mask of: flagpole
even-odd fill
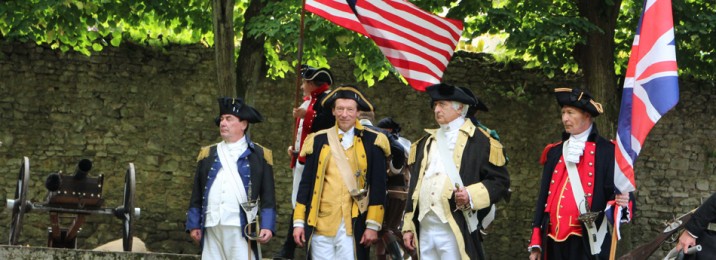
[[[301,89],[302,81],[301,70],[303,51],[304,24],[305,10],[305,4],[306,0],[302,0],[301,9],[299,31],[299,35],[297,47],[297,59],[295,71],[296,75],[295,90],[295,95],[293,108],[298,107],[301,99],[302,101]],[[293,134],[293,141],[291,144],[291,146],[295,145],[298,137],[296,135],[299,127],[298,123],[294,123]],[[290,165],[292,165],[296,159],[292,152]],[[293,147],[294,151],[298,147]]]
[[[303,52],[304,23],[305,11],[305,0],[302,0],[300,19],[299,34],[297,49],[297,62],[295,70],[296,72],[296,81],[295,98],[294,107],[298,107],[300,100],[302,100],[301,90],[300,87],[302,83],[301,69]],[[298,129],[294,129],[294,133],[295,131]]]
[[[610,260],[614,260],[617,246],[617,229],[618,223],[616,222],[621,220],[616,219],[617,214],[618,214],[621,209],[621,206],[615,205],[616,209],[614,212],[614,216],[612,216],[614,220],[613,228],[612,233],[611,245],[610,250],[610,254],[609,258]]]

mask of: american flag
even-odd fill
[[[617,144],[615,150],[615,186],[623,193],[634,191],[636,186],[633,166],[649,132],[661,117],[678,103],[679,96],[677,66],[671,0],[645,0],[643,13],[639,23],[632,47],[626,74],[617,131]]]
[[[456,47],[463,30],[462,22],[455,20],[440,17],[424,11],[407,1],[399,0],[306,0],[305,9],[318,15],[338,25],[364,35],[372,39],[393,66],[408,82],[415,90],[424,91],[426,87],[440,82],[444,71]]]

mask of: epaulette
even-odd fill
[[[319,133],[324,132],[326,129],[313,133],[311,133],[306,136],[302,145],[302,150],[301,148],[300,155],[301,157],[305,157],[308,155],[313,153],[313,148],[315,135]]]
[[[428,137],[428,135],[424,135],[424,136],[412,143],[411,146],[410,153],[409,151],[408,165],[411,165],[415,163],[416,159],[417,147],[420,142],[424,139]]]
[[[273,166],[273,162],[272,151],[263,146],[259,144],[254,142],[254,145],[261,147],[263,151],[264,158],[269,165]]]
[[[374,145],[380,147],[383,151],[386,157],[390,156],[391,154],[389,141],[386,135],[368,128],[365,129],[372,132],[374,132],[377,136]]]
[[[197,162],[209,156],[210,151],[211,147],[216,146],[216,144],[212,144],[214,145],[206,146],[201,148],[200,151],[197,156]]]
[[[504,149],[502,145],[498,139],[492,137],[488,130],[490,129],[479,127],[480,131],[490,140],[490,149],[489,162],[497,166],[504,166],[507,162],[507,158],[504,153]]]
[[[544,165],[546,163],[547,157],[548,152],[554,147],[557,146],[562,143],[562,141],[558,141],[560,142],[553,143],[546,145],[543,151],[539,161],[541,165]]]

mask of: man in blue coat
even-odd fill
[[[197,158],[197,167],[187,216],[186,229],[190,234],[192,239],[202,245],[202,259],[261,259],[260,250],[257,243],[267,243],[272,237],[275,230],[275,221],[276,217],[274,183],[272,168],[272,152],[251,141],[246,133],[249,124],[261,122],[262,118],[258,111],[244,103],[241,98],[219,98],[220,115],[216,120],[223,141],[213,145],[202,148]],[[247,234],[259,237],[255,240],[250,240],[244,231],[257,214],[259,227],[258,234]],[[243,209],[241,203],[258,200],[259,206],[253,209]]]

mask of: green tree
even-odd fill
[[[584,86],[591,90],[607,107],[607,117],[600,117],[602,126],[607,133],[613,133],[620,85],[619,79],[624,73],[633,37],[643,2],[631,0],[584,0],[484,1],[414,0],[414,4],[438,14],[448,9],[447,16],[465,21],[464,37],[469,40],[486,33],[508,35],[504,47],[513,59],[523,60],[526,67],[539,67],[549,75],[559,72],[582,73]],[[32,41],[66,51],[73,50],[89,55],[106,47],[128,42],[157,46],[176,43],[185,44],[199,43],[214,46],[212,15],[212,4],[206,1],[182,0],[148,1],[92,0],[10,0],[0,2],[0,39]],[[241,38],[236,58],[237,92],[243,96],[247,89],[265,77],[284,77],[297,66],[299,20],[302,1],[240,0],[233,5],[234,40]],[[315,15],[307,14],[305,19],[304,54],[302,62],[317,66],[328,66],[328,58],[346,59],[356,65],[353,73],[358,81],[366,82],[369,86],[391,74],[398,75],[370,40],[333,24]],[[716,65],[712,62],[716,56],[716,4],[706,0],[686,0],[673,2],[678,59],[682,76],[711,80],[716,79]]]

